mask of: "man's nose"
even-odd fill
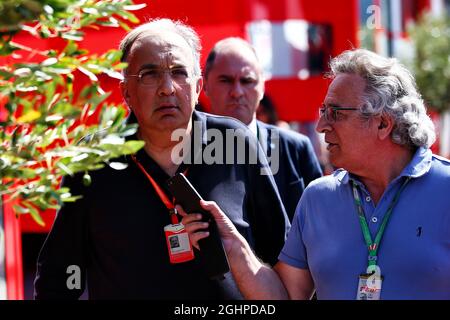
[[[234,83],[231,89],[230,95],[234,98],[236,98],[241,97],[244,93],[243,87],[242,87],[241,83],[237,81],[237,82]]]
[[[158,94],[163,95],[171,95],[175,92],[175,88],[172,77],[171,77],[170,73],[166,72],[163,72],[160,77],[160,79],[158,89]]]
[[[332,129],[332,128],[328,121],[327,121],[325,116],[321,116],[316,126],[316,131],[319,133],[324,133],[327,131],[331,131]]]

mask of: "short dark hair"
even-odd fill
[[[211,50],[208,55],[206,61],[204,69],[204,75],[205,79],[207,78],[209,74],[213,67],[216,58],[218,53],[221,49],[221,48],[227,44],[232,42],[236,42],[241,44],[249,48],[254,54],[257,60],[259,61],[256,51],[252,45],[250,43],[243,39],[238,37],[228,37],[217,42]]]

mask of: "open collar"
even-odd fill
[[[394,181],[402,177],[406,177],[417,178],[424,175],[430,171],[432,160],[432,153],[430,149],[423,147],[418,148],[409,164],[406,166],[398,177],[394,179]],[[347,184],[351,180],[359,184],[359,180],[349,172],[341,168],[336,170],[333,174],[334,177],[343,184]]]

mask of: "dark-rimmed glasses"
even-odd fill
[[[186,85],[191,83],[192,79],[189,75],[188,71],[183,68],[175,68],[170,70],[152,69],[145,69],[141,70],[138,74],[130,75],[125,75],[125,77],[137,77],[139,83],[145,86],[152,87],[158,87],[162,82],[165,73],[168,73],[170,77],[172,82],[180,86]]]
[[[325,119],[328,123],[332,124],[336,122],[337,120],[337,115],[338,111],[345,110],[354,111],[359,110],[359,108],[349,107],[329,106],[327,106],[323,104],[319,109],[319,117],[325,117]]]

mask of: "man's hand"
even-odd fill
[[[288,294],[285,287],[276,272],[269,267],[264,265],[254,254],[243,236],[241,236],[231,221],[218,206],[215,202],[209,201],[200,201],[202,208],[210,212],[216,222],[230,263],[231,271],[241,292],[246,299],[288,299]],[[202,215],[197,213],[187,214],[180,205],[176,205],[177,212],[183,217],[182,221],[190,238],[191,244],[200,250],[198,241],[209,236],[209,233],[205,230],[209,224],[201,221]],[[283,279],[293,280],[293,278],[283,275]],[[289,270],[302,270],[292,267],[284,269]],[[292,296],[298,298],[298,295]],[[293,283],[298,284],[298,282]]]
[[[234,225],[231,221],[218,206],[214,201],[202,201],[199,202],[203,208],[211,213],[216,222],[227,254],[229,254],[233,247],[233,243],[241,237]],[[206,230],[210,224],[200,221],[202,217],[201,214],[187,214],[179,204],[176,208],[179,214],[183,217],[182,222],[186,229],[189,235],[191,243],[193,246],[200,250],[198,241],[209,236],[209,234]]]

